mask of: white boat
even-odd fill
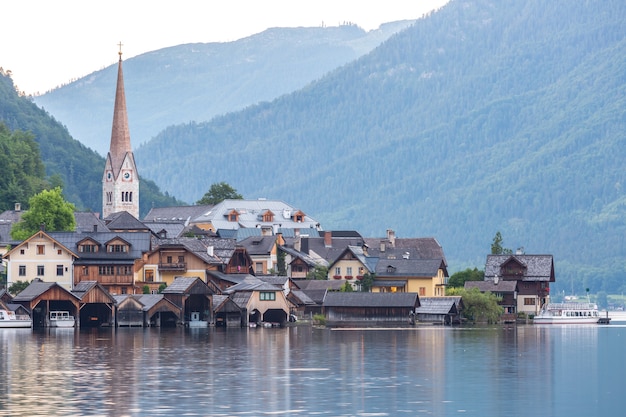
[[[0,328],[28,328],[32,327],[32,319],[28,316],[16,315],[13,311],[0,309]]]
[[[549,303],[542,308],[539,314],[534,317],[533,322],[536,324],[587,324],[608,323],[610,319],[601,316],[599,312],[596,304],[590,303]]]
[[[68,311],[51,311],[49,316],[50,320],[50,327],[64,327],[62,328],[74,327],[75,323],[75,319],[74,316],[71,316]]]

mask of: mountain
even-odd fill
[[[200,198],[211,183],[226,181],[247,198],[262,197],[287,201],[319,220],[325,229],[356,229],[366,236],[383,236],[386,228],[394,229],[398,236],[435,236],[444,248],[452,271],[482,265],[496,231],[501,231],[506,248],[524,247],[527,253],[554,254],[558,291],[616,291],[625,289],[626,171],[623,167],[626,154],[626,4],[622,1],[528,1],[455,0],[385,42],[373,51],[294,93],[204,122],[171,126],[134,152],[140,170],[171,194],[189,202]]]
[[[383,24],[379,29],[367,32],[354,25],[312,28],[275,28],[234,42],[186,44],[158,50],[125,60],[124,65],[127,103],[132,138],[135,145],[145,142],[170,125],[196,121],[207,121],[216,115],[238,110],[262,101],[267,101],[300,88],[330,71],[367,53],[391,36],[415,22],[408,20]],[[65,124],[74,138],[103,155],[108,151],[117,65],[113,65],[35,98],[36,103]]]
[[[0,123],[10,130],[28,132],[28,137],[32,136],[37,145],[36,158],[25,159],[32,152],[27,141],[22,145],[21,156],[24,170],[27,174],[35,169],[35,159],[40,160],[45,167],[45,177],[53,184],[63,183],[64,197],[80,210],[102,211],[102,178],[104,166],[104,158],[71,137],[66,128],[42,109],[36,106],[29,98],[18,95],[10,75],[0,69]],[[26,186],[34,181],[23,175],[18,178],[11,178],[10,184],[0,192],[0,208],[12,208],[16,202],[26,208],[29,197],[40,190],[44,185],[40,184],[39,188]],[[154,182],[142,177],[140,185],[141,204],[139,210],[144,216],[151,208],[181,204],[179,200],[161,192]],[[0,146],[4,155],[8,151]],[[11,190],[11,185],[20,190]],[[23,201],[14,201],[16,197]],[[0,127],[0,134],[4,130]]]

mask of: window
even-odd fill
[[[110,192],[106,192],[106,202],[107,204],[111,204],[112,202],[112,192],[108,191]]]
[[[535,299],[533,298],[524,298],[524,305],[535,305]]]
[[[85,253],[94,253],[97,251],[95,245],[85,244],[86,245],[82,245],[79,247],[79,251]]]
[[[25,254],[25,250],[24,249],[20,249],[20,254],[23,255]]]
[[[108,248],[108,252],[112,253],[116,253],[127,252],[127,248],[125,245],[115,244],[113,245],[109,245]]]
[[[426,296],[426,288],[424,287],[419,287],[419,296]]]
[[[171,264],[173,259],[172,256],[167,256],[166,261],[169,264]]]
[[[178,263],[182,263],[181,264],[185,262],[185,260],[184,256],[178,256]]]
[[[81,274],[84,276],[88,276],[89,274],[89,268],[87,266],[83,266],[81,270]]]
[[[341,274],[341,268],[339,267],[335,267],[335,275],[340,276]]]
[[[26,276],[26,266],[24,265],[20,265],[19,268],[19,276]]]
[[[121,294],[127,294],[127,289],[126,287],[122,287],[121,290]]]
[[[117,275],[132,275],[132,267],[130,266],[121,266],[117,268]]]
[[[64,270],[64,269],[63,265],[57,265],[56,268],[56,275],[59,276],[63,276]]]
[[[44,255],[45,253],[45,246],[43,245],[37,245],[37,255]]]
[[[114,266],[109,266],[99,266],[99,275],[114,275],[115,271],[115,270]]]
[[[57,250],[57,255],[62,255],[62,250],[60,249]]]
[[[347,269],[346,274],[350,276],[352,275],[352,267],[347,267]]]
[[[260,300],[263,301],[275,301],[276,299],[276,293],[273,291],[262,291],[264,292],[260,292]]]
[[[45,269],[43,265],[38,265],[37,268],[37,275],[40,276],[44,276],[45,274]]]
[[[146,269],[144,272],[144,281],[147,282],[153,282],[154,280],[154,270],[152,269]]]
[[[263,263],[261,262],[256,262],[255,265],[255,272],[258,274],[263,274]]]

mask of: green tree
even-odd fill
[[[18,294],[31,284],[27,281],[22,281],[18,280],[12,284],[11,285],[8,289],[8,292],[14,296]]]
[[[324,266],[316,265],[313,270],[309,271],[307,274],[306,279],[313,280],[327,280],[328,278],[328,268]]]
[[[286,261],[286,253],[283,251],[277,248],[277,275],[280,276],[287,276]]]
[[[212,184],[210,188],[204,195],[201,199],[196,202],[197,205],[214,205],[219,203],[227,199],[243,199],[243,196],[237,193],[237,191],[225,182],[221,182]]]
[[[164,291],[167,287],[167,284],[163,283],[159,285],[158,292],[159,294],[163,292],[163,289]]]
[[[349,281],[346,281],[342,287],[340,289],[341,292],[353,292],[354,290],[353,286],[352,285]]]
[[[448,283],[448,287],[459,288],[463,288],[466,281],[484,281],[484,271],[480,270],[476,268],[472,269],[468,268],[463,271],[459,271],[455,273],[449,278]]]
[[[39,230],[43,224],[48,231],[74,231],[76,224],[74,214],[75,208],[73,204],[68,202],[63,198],[61,187],[56,187],[50,190],[44,190],[29,199],[29,209],[23,214],[20,222],[14,224],[11,231],[11,237],[16,240],[24,240],[31,236]]]
[[[370,292],[374,282],[375,278],[375,274],[366,273],[361,281],[361,291],[364,292]]]
[[[503,248],[502,244],[503,240],[500,231],[497,231],[496,235],[494,236],[493,241],[491,245],[491,254],[497,255],[504,254],[512,254],[512,250],[507,248]]]
[[[490,292],[483,293],[476,288],[468,290],[458,288],[453,290],[449,294],[461,295],[464,307],[463,312],[463,316],[467,319],[473,322],[480,322],[497,323],[499,319],[504,312],[504,310],[499,304],[500,298]]]

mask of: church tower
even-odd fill
[[[106,158],[105,167],[103,177],[103,206],[102,214],[105,219],[115,212],[126,211],[139,220],[139,178],[132,151],[128,123],[122,68],[122,55],[120,42],[118,70],[110,148]]]

